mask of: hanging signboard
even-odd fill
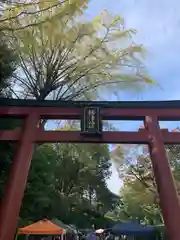
[[[83,117],[81,121],[81,130],[83,134],[87,134],[94,135],[101,134],[102,130],[102,122],[100,112],[100,108],[98,107],[86,107],[84,108]]]

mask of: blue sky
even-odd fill
[[[112,13],[118,14],[125,18],[126,28],[135,28],[138,32],[135,38],[136,42],[144,45],[147,50],[147,55],[145,63],[152,78],[160,84],[161,88],[155,88],[151,89],[138,96],[131,96],[124,93],[120,96],[121,100],[180,100],[180,22],[180,16],[179,12],[180,6],[180,1],[174,0],[119,0],[91,0],[87,14],[92,17],[100,13],[104,9],[106,9]],[[121,182],[114,166],[112,168],[113,173],[111,178],[108,182],[108,187],[114,192],[118,194]],[[127,123],[123,123],[119,126],[125,130],[132,130],[137,128],[140,123],[133,124],[131,122]],[[160,125],[171,129],[179,125],[180,127],[180,122],[174,123],[166,123],[166,122]]]

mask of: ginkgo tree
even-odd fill
[[[21,60],[19,67],[14,76],[17,97],[26,98],[34,98],[38,100],[50,99],[61,100],[94,99],[107,98],[112,93],[117,93],[129,89],[141,89],[154,83],[148,76],[142,63],[144,51],[142,45],[133,44],[133,35],[137,32],[132,29],[125,29],[123,19],[119,16],[114,16],[105,11],[100,15],[89,21],[85,20],[84,13],[89,4],[87,0],[64,0],[59,1],[55,0],[50,1],[44,0],[39,1],[14,5],[7,8],[0,20],[1,27],[10,37],[10,43],[16,50]]]

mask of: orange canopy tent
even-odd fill
[[[52,222],[46,219],[44,219],[32,224],[25,227],[19,229],[18,234],[31,235],[60,235],[65,233],[66,232],[65,229],[61,228]]]

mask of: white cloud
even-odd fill
[[[113,0],[114,4],[110,3],[114,6],[112,10],[116,8],[116,12],[124,16],[128,27],[135,27],[138,31],[138,38],[143,38],[144,41],[150,45],[160,45],[171,40],[180,33],[180,28],[178,27],[180,22],[180,17],[179,13],[180,3],[176,0],[150,0],[152,1],[146,0],[127,0],[119,1],[119,4],[115,4],[115,0]]]

